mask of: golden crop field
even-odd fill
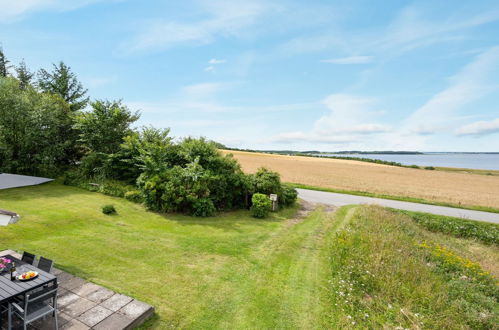
[[[499,208],[499,176],[494,176],[405,168],[357,161],[296,156],[292,156],[233,151],[222,151],[226,153],[232,153],[242,166],[245,172],[251,173],[263,166],[280,173],[283,181],[327,188],[383,194],[395,196],[419,198],[432,201],[474,206],[482,206]]]

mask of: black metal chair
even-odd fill
[[[57,314],[57,290],[58,286],[57,283],[53,283],[41,290],[32,291],[25,294],[22,302],[13,302],[11,305],[13,314],[22,321],[23,329],[26,330],[28,325],[39,319],[40,319],[50,314],[54,317],[54,321],[55,329],[58,329]]]
[[[47,259],[42,256],[39,259],[39,261],[37,267],[38,268],[48,273],[49,273],[52,271],[53,265],[54,264],[53,260]]]
[[[33,265],[36,259],[36,255],[29,253],[25,251],[23,254],[21,259],[22,261],[31,265]]]

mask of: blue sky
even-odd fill
[[[22,1],[0,0],[0,41],[8,58],[16,64],[23,58],[31,69],[48,68],[53,63],[63,59],[77,73],[93,98],[122,99],[130,108],[142,111],[140,125],[171,127],[173,136],[205,136],[233,147],[267,149],[324,150],[390,150],[455,151],[499,151],[499,2],[495,1],[269,1],[212,1],[26,0]]]

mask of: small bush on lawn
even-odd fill
[[[252,197],[252,201],[251,212],[253,217],[259,218],[263,218],[267,217],[271,210],[272,206],[272,202],[268,196],[263,194],[257,193],[255,193]]]
[[[106,205],[102,207],[102,213],[109,215],[116,214],[117,212],[114,206],[112,205]]]
[[[285,184],[282,185],[282,190],[279,202],[284,206],[289,206],[293,205],[296,201],[298,196],[298,193],[295,188]]]
[[[214,215],[214,214],[216,210],[214,205],[212,201],[208,198],[202,198],[194,201],[192,205],[193,211],[192,210],[192,215],[197,216],[206,217]]]
[[[132,191],[127,191],[124,196],[127,200],[137,203],[142,203],[143,201],[143,197],[140,191],[136,190],[130,190]]]

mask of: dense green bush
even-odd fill
[[[192,204],[192,215],[197,216],[205,217],[214,215],[216,211],[215,207],[212,201],[208,198],[199,198],[201,199],[196,199]]]
[[[117,197],[124,197],[126,192],[130,190],[129,187],[121,182],[117,181],[107,181],[99,185],[99,192],[100,192],[107,195]]]
[[[276,194],[281,195],[281,184],[280,177],[279,173],[271,171],[263,167],[258,169],[256,173],[250,176],[250,182],[251,186],[250,188],[252,193],[259,193],[267,195],[272,194]]]
[[[106,205],[102,207],[102,213],[109,215],[116,214],[117,212],[114,206],[112,205]]]
[[[246,203],[246,197],[249,193],[247,176],[242,172],[238,163],[232,156],[223,156],[214,143],[201,139],[194,139],[190,138],[182,141],[172,149],[178,152],[177,157],[170,155],[167,161],[171,161],[170,166],[165,166],[165,159],[161,157],[148,157],[149,153],[143,153],[144,165],[144,171],[137,180],[137,184],[144,198],[145,205],[150,209],[163,212],[180,212],[205,216],[212,215],[215,211],[245,207]]]
[[[281,195],[279,201],[280,204],[284,206],[289,206],[293,205],[296,201],[298,196],[298,193],[295,188],[285,184],[283,184],[281,190]]]
[[[132,191],[127,191],[124,196],[127,200],[137,203],[142,203],[143,201],[143,197],[140,191],[136,190],[130,190]]]
[[[268,196],[264,194],[259,193],[255,193],[252,197],[252,201],[251,212],[253,217],[259,218],[263,218],[267,217],[270,212],[272,208],[272,202]]]

